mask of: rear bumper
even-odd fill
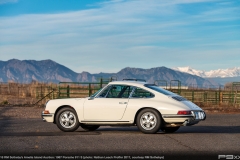
[[[163,118],[165,122],[165,125],[169,127],[174,126],[189,126],[199,123],[200,121],[204,121],[206,119],[206,115],[204,111],[192,111],[192,114],[190,115],[162,115]]]

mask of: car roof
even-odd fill
[[[126,85],[142,86],[145,84],[149,84],[147,82],[137,81],[112,81],[114,82],[109,82],[109,84],[113,84]]]

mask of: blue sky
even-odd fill
[[[0,0],[0,60],[5,61],[13,58],[23,60],[28,59],[40,60],[51,59],[68,67],[76,72],[87,71],[91,73],[108,72],[117,72],[124,67],[149,68],[164,66],[171,68],[182,66],[190,66],[195,69],[204,70],[222,69],[236,67],[240,67],[240,1],[236,0],[100,0],[60,0],[56,1],[44,0]]]

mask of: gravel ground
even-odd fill
[[[8,107],[0,107],[0,118],[37,118],[41,119],[41,114],[44,109],[43,107],[12,107],[6,106]]]
[[[33,107],[0,107],[0,124],[1,128],[0,133],[0,156],[14,156],[100,156],[164,156],[165,160],[174,159],[195,159],[218,159],[218,155],[233,155],[238,157],[240,154],[240,114],[208,114],[206,121],[203,121],[191,127],[181,127],[176,133],[170,134],[166,134],[160,131],[156,134],[153,135],[141,133],[136,126],[129,127],[117,126],[113,127],[107,126],[101,126],[98,130],[91,132],[86,132],[80,127],[74,132],[62,132],[52,123],[44,123],[39,116],[43,108]],[[7,116],[15,116],[15,118],[2,118],[2,115]],[[28,117],[33,117],[34,115],[38,118],[26,118]]]
[[[44,109],[44,107],[32,106],[26,107],[28,106],[0,106],[0,124],[1,128],[0,135],[0,158],[7,155],[14,156],[28,155],[53,156],[65,155],[74,156],[84,155],[89,156],[109,155],[118,156],[120,155],[127,156],[131,155],[142,156],[154,155],[159,156],[164,156],[168,159],[218,159],[218,155],[240,155],[240,137],[240,113],[238,109],[230,108],[227,109],[205,108],[207,115],[206,121],[204,121],[191,127],[181,127],[176,133],[170,134],[165,134],[160,131],[154,135],[144,134],[139,131],[136,126],[129,127],[115,126],[117,127],[102,126],[97,130],[93,132],[86,132],[80,126],[77,131],[69,133],[60,131],[55,124],[42,122],[41,113]]]

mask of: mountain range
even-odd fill
[[[213,81],[219,83],[221,85],[225,85],[226,83],[233,82],[239,82],[240,80],[240,67],[237,67],[225,69],[220,69],[207,71],[199,70],[194,69],[188,66],[189,67],[176,67],[171,69],[178,71],[195,75],[202,77],[210,81]]]
[[[240,67],[236,67],[227,69],[220,69],[207,71],[199,70],[194,69],[188,66],[186,67],[176,67],[172,69],[182,72],[188,73],[194,75],[201,76],[199,77],[211,78],[215,78],[219,77],[223,78],[228,77],[239,77],[240,75]]]
[[[122,80],[124,78],[133,78],[144,79],[153,84],[157,80],[164,80],[168,82],[168,85],[171,80],[177,80],[181,81],[182,85],[192,86],[191,85],[202,87],[206,87],[220,85],[212,80],[208,80],[198,76],[187,73],[182,72],[172,69],[164,67],[159,67],[147,69],[126,67],[116,73],[103,73],[103,72],[96,74],[90,74],[89,72],[85,72],[77,73],[66,67],[51,60],[44,60],[40,61],[32,60],[22,60],[13,59],[6,61],[0,61],[0,82],[6,82],[11,81],[23,83],[29,83],[33,81],[48,82],[52,82],[56,83],[61,82],[94,82],[98,81],[101,77],[106,78],[114,77],[118,80]]]

